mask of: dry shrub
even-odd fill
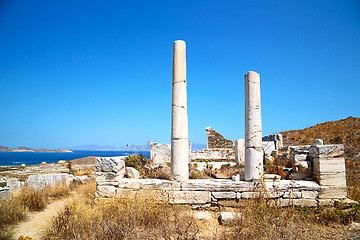
[[[29,188],[23,188],[21,191],[16,194],[16,196],[18,203],[31,211],[40,211],[44,209],[46,207],[47,203],[47,198],[46,194],[42,191]]]
[[[7,239],[4,237],[8,234],[5,234],[7,225],[13,224],[25,219],[27,215],[27,211],[26,207],[22,204],[20,204],[19,199],[13,196],[9,196],[11,197],[4,199],[0,199],[0,233],[2,233],[0,239]]]
[[[141,154],[134,154],[126,157],[124,160],[127,167],[133,167],[139,171],[142,171],[145,165],[149,163],[150,160],[146,158],[140,153]]]
[[[47,187],[42,190],[42,191],[47,198],[49,198],[49,200],[54,200],[64,198],[70,195],[70,189],[68,186],[64,185],[58,185],[51,187]]]
[[[271,201],[268,202],[262,199],[244,201],[241,208],[237,210],[242,214],[240,218],[235,220],[232,225],[224,227],[215,239],[356,239],[360,236],[357,232],[350,233],[345,230],[347,228],[344,224],[344,220],[350,216],[346,214],[346,211],[342,211],[338,208],[329,208],[325,207],[321,208],[293,207],[280,208],[272,206]],[[328,217],[333,215],[337,215],[337,218]]]
[[[170,179],[170,167],[164,166],[158,166],[156,167],[147,169],[146,172],[146,178],[164,179]]]
[[[91,176],[94,171],[94,169],[90,168],[85,168],[83,169],[78,169],[74,170],[74,175],[77,176],[85,176],[83,175]]]
[[[11,225],[15,224],[23,220],[27,217],[28,211],[41,210],[45,207],[46,203],[44,196],[41,192],[25,188],[15,193],[11,193],[10,196],[0,199],[0,239],[12,239],[13,233],[11,229]]]
[[[94,196],[90,194],[88,190],[80,198],[65,207],[66,208],[53,218],[51,225],[47,231],[45,239],[53,239],[57,237],[61,239],[194,239],[197,229],[192,218],[186,215],[187,210],[183,207],[165,204],[161,204],[152,197],[154,196],[149,193],[140,193],[135,196],[131,195],[123,199],[108,199],[107,201],[95,202],[90,199]]]

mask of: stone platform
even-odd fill
[[[158,179],[123,179],[113,182],[105,181],[97,181],[96,198],[119,198],[132,196],[140,192],[149,192],[160,201],[176,204],[205,205],[216,205],[219,201],[226,200],[231,200],[238,201],[242,199],[260,198],[272,199],[277,206],[287,206],[291,205],[312,206],[323,205],[327,202],[322,199],[318,199],[321,188],[318,184],[312,181],[299,181],[283,180],[275,182],[265,182],[261,183],[257,182],[235,181],[228,179],[201,179],[181,181],[174,181]]]

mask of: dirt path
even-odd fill
[[[67,198],[56,201],[50,204],[41,212],[39,212],[31,213],[27,221],[21,223],[14,228],[14,239],[18,239],[18,237],[23,236],[28,236],[32,238],[39,239],[40,239],[41,233],[44,228],[49,222],[53,216],[55,216],[58,212],[59,211],[64,208],[65,205],[73,199],[73,197],[72,196]]]

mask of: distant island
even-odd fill
[[[56,150],[50,149],[34,149],[26,147],[20,147],[14,148],[2,146],[0,146],[0,152],[71,152],[73,151],[62,149],[54,149]]]

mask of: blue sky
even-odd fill
[[[196,143],[206,143],[205,127],[211,126],[230,139],[244,138],[244,74],[251,70],[259,72],[261,76],[263,135],[285,130],[304,128],[325,121],[336,120],[350,116],[360,117],[360,1],[322,1],[318,0],[268,1],[253,0],[245,1],[80,1],[12,1],[0,0],[0,145],[56,148],[86,144],[122,146],[126,144],[142,145],[146,140],[170,143],[171,107],[172,42],[179,39],[185,40],[187,44],[189,139]]]

